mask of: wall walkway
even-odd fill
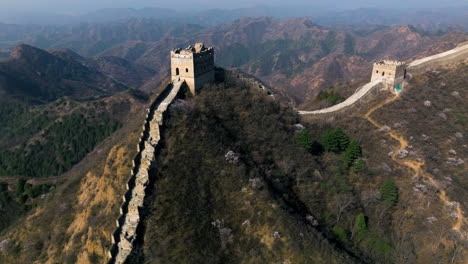
[[[416,70],[420,67],[438,66],[439,65],[456,60],[460,60],[464,59],[468,57],[468,43],[451,50],[438,54],[417,60],[410,63],[407,68],[409,71]],[[383,84],[381,80],[377,80],[367,84],[362,87],[354,94],[342,103],[326,108],[313,111],[299,111],[299,115],[318,114],[322,114],[334,112],[343,109],[352,105],[364,98],[365,96],[370,94],[370,92],[376,89],[383,87]]]
[[[321,114],[334,112],[344,108],[352,105],[360,100],[365,96],[371,92],[372,90],[379,89],[383,88],[383,84],[381,80],[375,80],[375,81],[368,83],[361,88],[347,99],[344,101],[336,105],[326,108],[313,111],[299,111],[299,114],[303,115],[310,114]]]
[[[137,235],[136,231],[140,222],[140,210],[143,206],[146,188],[149,183],[149,171],[153,165],[155,158],[155,151],[158,146],[160,138],[160,129],[163,124],[164,114],[170,105],[178,95],[184,82],[182,81],[172,83],[157,97],[148,110],[143,129],[137,148],[138,152],[134,159],[130,178],[127,184],[127,191],[123,197],[123,202],[120,211],[120,215],[116,223],[117,227],[112,236],[112,246],[109,252],[109,264],[123,264],[131,252]]]

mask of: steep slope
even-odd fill
[[[191,100],[179,100],[170,108],[169,119],[162,139],[165,143],[154,170],[151,175],[155,179],[152,193],[147,202],[148,217],[145,223],[145,233],[140,245],[131,257],[129,263],[270,263],[276,262],[353,263],[356,258],[330,243],[316,227],[308,207],[301,202],[296,193],[296,181],[300,177],[312,177],[314,169],[319,168],[313,157],[293,142],[295,126],[298,116],[290,109],[280,105],[262,92],[228,76],[224,83],[207,87]]]
[[[146,41],[157,41],[167,36],[177,36],[184,35],[199,31],[202,27],[197,25],[187,24],[168,23],[154,19],[142,18],[132,18],[102,23],[84,23],[68,25],[39,26],[31,25],[18,25],[0,24],[0,44],[5,43],[9,46],[14,45],[19,42],[25,43],[47,49],[55,49],[70,48],[84,56],[93,56],[115,45],[129,41],[137,40]]]
[[[101,73],[85,66],[73,59],[66,59],[59,57],[40,49],[27,45],[23,44],[17,46],[12,51],[9,58],[0,61],[0,93],[4,95],[0,100],[15,99],[21,101],[29,101],[41,103],[52,101],[63,96],[70,96],[76,99],[81,99],[109,95],[127,89],[127,87],[115,81]]]
[[[399,96],[384,94],[369,103],[358,105],[344,113],[332,114],[325,116],[304,116],[312,128],[316,129],[326,125],[341,126],[355,138],[360,138],[367,168],[365,173],[354,179],[350,178],[357,198],[363,202],[365,215],[368,219],[368,225],[375,229],[388,228],[386,232],[391,239],[394,262],[429,263],[435,260],[439,262],[463,263],[467,256],[466,241],[468,230],[466,222],[467,205],[466,200],[466,151],[463,131],[467,129],[464,115],[468,110],[464,101],[468,79],[464,73],[467,69],[467,60],[463,62],[433,69],[425,68],[418,72],[414,72],[409,84]],[[377,208],[372,199],[383,199],[384,184],[390,180],[394,181],[398,189],[398,201],[396,205],[385,208]]]
[[[50,52],[55,55],[65,59],[71,59],[79,62],[83,65],[87,67],[102,73],[110,78],[119,82],[130,88],[137,89],[150,79],[155,76],[155,71],[151,69],[141,65],[133,63],[123,58],[111,56],[99,57],[91,57],[87,58],[83,57],[69,49],[63,49],[61,50],[51,50]]]
[[[141,123],[144,118],[146,102],[126,92],[117,94],[103,100],[106,109],[113,116],[118,116],[123,124],[122,128],[101,143],[79,163],[57,180],[57,188],[41,199],[37,200],[35,206],[11,226],[0,233],[1,238],[0,263],[103,263],[107,258],[107,251],[111,245],[110,237],[115,225],[115,220],[118,216],[121,197],[132,165],[131,161],[136,152],[136,145],[140,132]]]

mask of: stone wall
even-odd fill
[[[395,87],[402,84],[404,80],[405,74],[405,66],[403,63],[391,61],[383,61],[378,63],[374,63],[371,78],[371,82],[378,80],[381,80],[384,86],[383,89],[393,92]]]
[[[178,49],[171,51],[170,55],[171,57],[171,79],[174,81],[185,80],[191,92],[195,95],[198,89],[199,89],[206,83],[213,82],[215,75],[214,52],[214,48],[204,48],[203,44],[198,43],[195,49],[190,47],[187,49]]]
[[[380,89],[388,89],[389,83],[388,79],[376,78],[372,78],[371,82],[360,88],[357,92],[341,103],[328,108],[311,111],[299,111],[299,114],[303,115],[316,114],[323,114],[330,113],[346,109],[350,106],[362,100]],[[408,66],[408,71],[415,71],[423,68],[441,66],[445,64],[466,60],[468,59],[468,45],[463,45],[451,50],[411,62]],[[404,81],[404,65],[397,65],[397,77],[394,81],[390,81],[392,85],[402,84]],[[378,64],[374,64],[375,67]],[[376,68],[373,69],[375,72]]]
[[[465,60],[468,58],[468,43],[464,43],[466,44],[461,45],[454,49],[438,54],[420,59],[416,60],[412,62],[408,65],[408,71],[417,71],[422,69],[426,69],[432,67],[432,68],[442,66],[448,64]]]
[[[336,112],[345,109],[362,100],[370,96],[374,96],[378,92],[384,87],[382,80],[375,80],[367,84],[362,87],[355,93],[347,99],[339,104],[326,108],[313,111],[299,111],[299,114],[303,115],[312,114],[322,114]]]
[[[137,229],[140,222],[140,210],[143,206],[144,200],[146,193],[146,188],[149,183],[149,172],[155,159],[155,154],[160,138],[160,130],[163,123],[165,113],[169,106],[183,89],[184,81],[181,82],[173,82],[159,95],[147,110],[148,112],[142,130],[141,136],[136,147],[138,152],[133,161],[133,165],[129,175],[131,175],[126,187],[127,191],[122,198],[123,202],[120,209],[120,215],[116,221],[117,228],[112,235],[112,246],[109,252],[109,264],[123,264],[133,249],[133,244],[137,237]]]
[[[249,87],[257,89],[261,89],[263,91],[268,95],[274,98],[274,95],[270,88],[269,88],[263,83],[259,80],[254,77],[247,74],[237,69],[230,69],[232,70],[227,70],[226,73],[228,75],[232,78],[240,80],[246,83]]]

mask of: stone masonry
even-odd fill
[[[344,101],[336,105],[326,108],[313,111],[299,111],[299,114],[303,115],[314,114],[323,114],[336,112],[345,109],[371,95],[373,91],[380,90],[387,90],[395,93],[395,87],[402,85],[406,77],[406,71],[414,71],[423,66],[425,67],[430,66],[443,65],[448,62],[456,60],[456,61],[465,60],[468,56],[468,43],[464,43],[453,49],[442,53],[416,60],[408,64],[407,69],[404,63],[393,61],[383,61],[374,64],[371,81],[362,87],[354,94]]]
[[[112,236],[112,247],[109,253],[109,264],[123,264],[133,249],[133,244],[137,237],[137,229],[140,222],[140,210],[143,206],[146,188],[149,183],[149,172],[155,159],[155,154],[160,138],[160,129],[163,124],[163,120],[164,114],[170,105],[180,92],[184,82],[178,81],[170,84],[163,93],[159,95],[149,109],[143,127],[143,131],[137,147],[138,152],[133,162],[133,166],[130,179],[127,184],[127,191],[123,197],[123,203],[120,209],[120,215],[116,223],[117,227]]]
[[[402,88],[403,82],[406,77],[406,67],[404,63],[396,61],[392,61],[384,60],[385,61],[380,61],[373,64],[373,68],[372,73],[371,82],[378,80],[381,80],[384,86],[384,89],[393,92],[399,92]]]
[[[215,78],[214,50],[212,47],[206,48],[203,43],[197,43],[194,47],[190,46],[185,49],[175,49],[170,52],[171,60],[171,77],[172,81],[185,81],[193,95],[206,83],[213,82]]]

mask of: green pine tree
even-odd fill
[[[341,128],[335,128],[333,131],[333,137],[335,138],[338,143],[338,147],[339,151],[344,151],[348,146],[350,142],[349,138],[348,137]]]
[[[296,140],[297,144],[305,149],[310,152],[312,149],[314,144],[314,140],[313,140],[311,135],[309,131],[305,129],[303,129],[303,130],[297,133],[296,136]]]
[[[322,134],[320,142],[323,146],[326,151],[331,152],[339,152],[339,146],[338,142],[334,136],[333,135],[332,131],[327,131]]]
[[[347,147],[344,154],[344,161],[347,167],[351,167],[356,159],[362,157],[362,152],[358,142],[356,140],[352,140]]]
[[[367,226],[365,217],[363,213],[359,213],[361,214],[358,214],[355,220],[354,228],[353,231],[353,235],[357,240],[361,240],[365,235],[367,230]]]
[[[381,188],[381,199],[386,202],[390,205],[393,206],[397,204],[398,202],[399,197],[398,188],[394,181],[392,180],[386,180],[383,184]]]
[[[348,137],[341,128],[336,128],[332,130],[324,132],[321,137],[321,143],[326,151],[334,152],[337,153],[343,151],[348,147],[349,143],[349,139]]]

